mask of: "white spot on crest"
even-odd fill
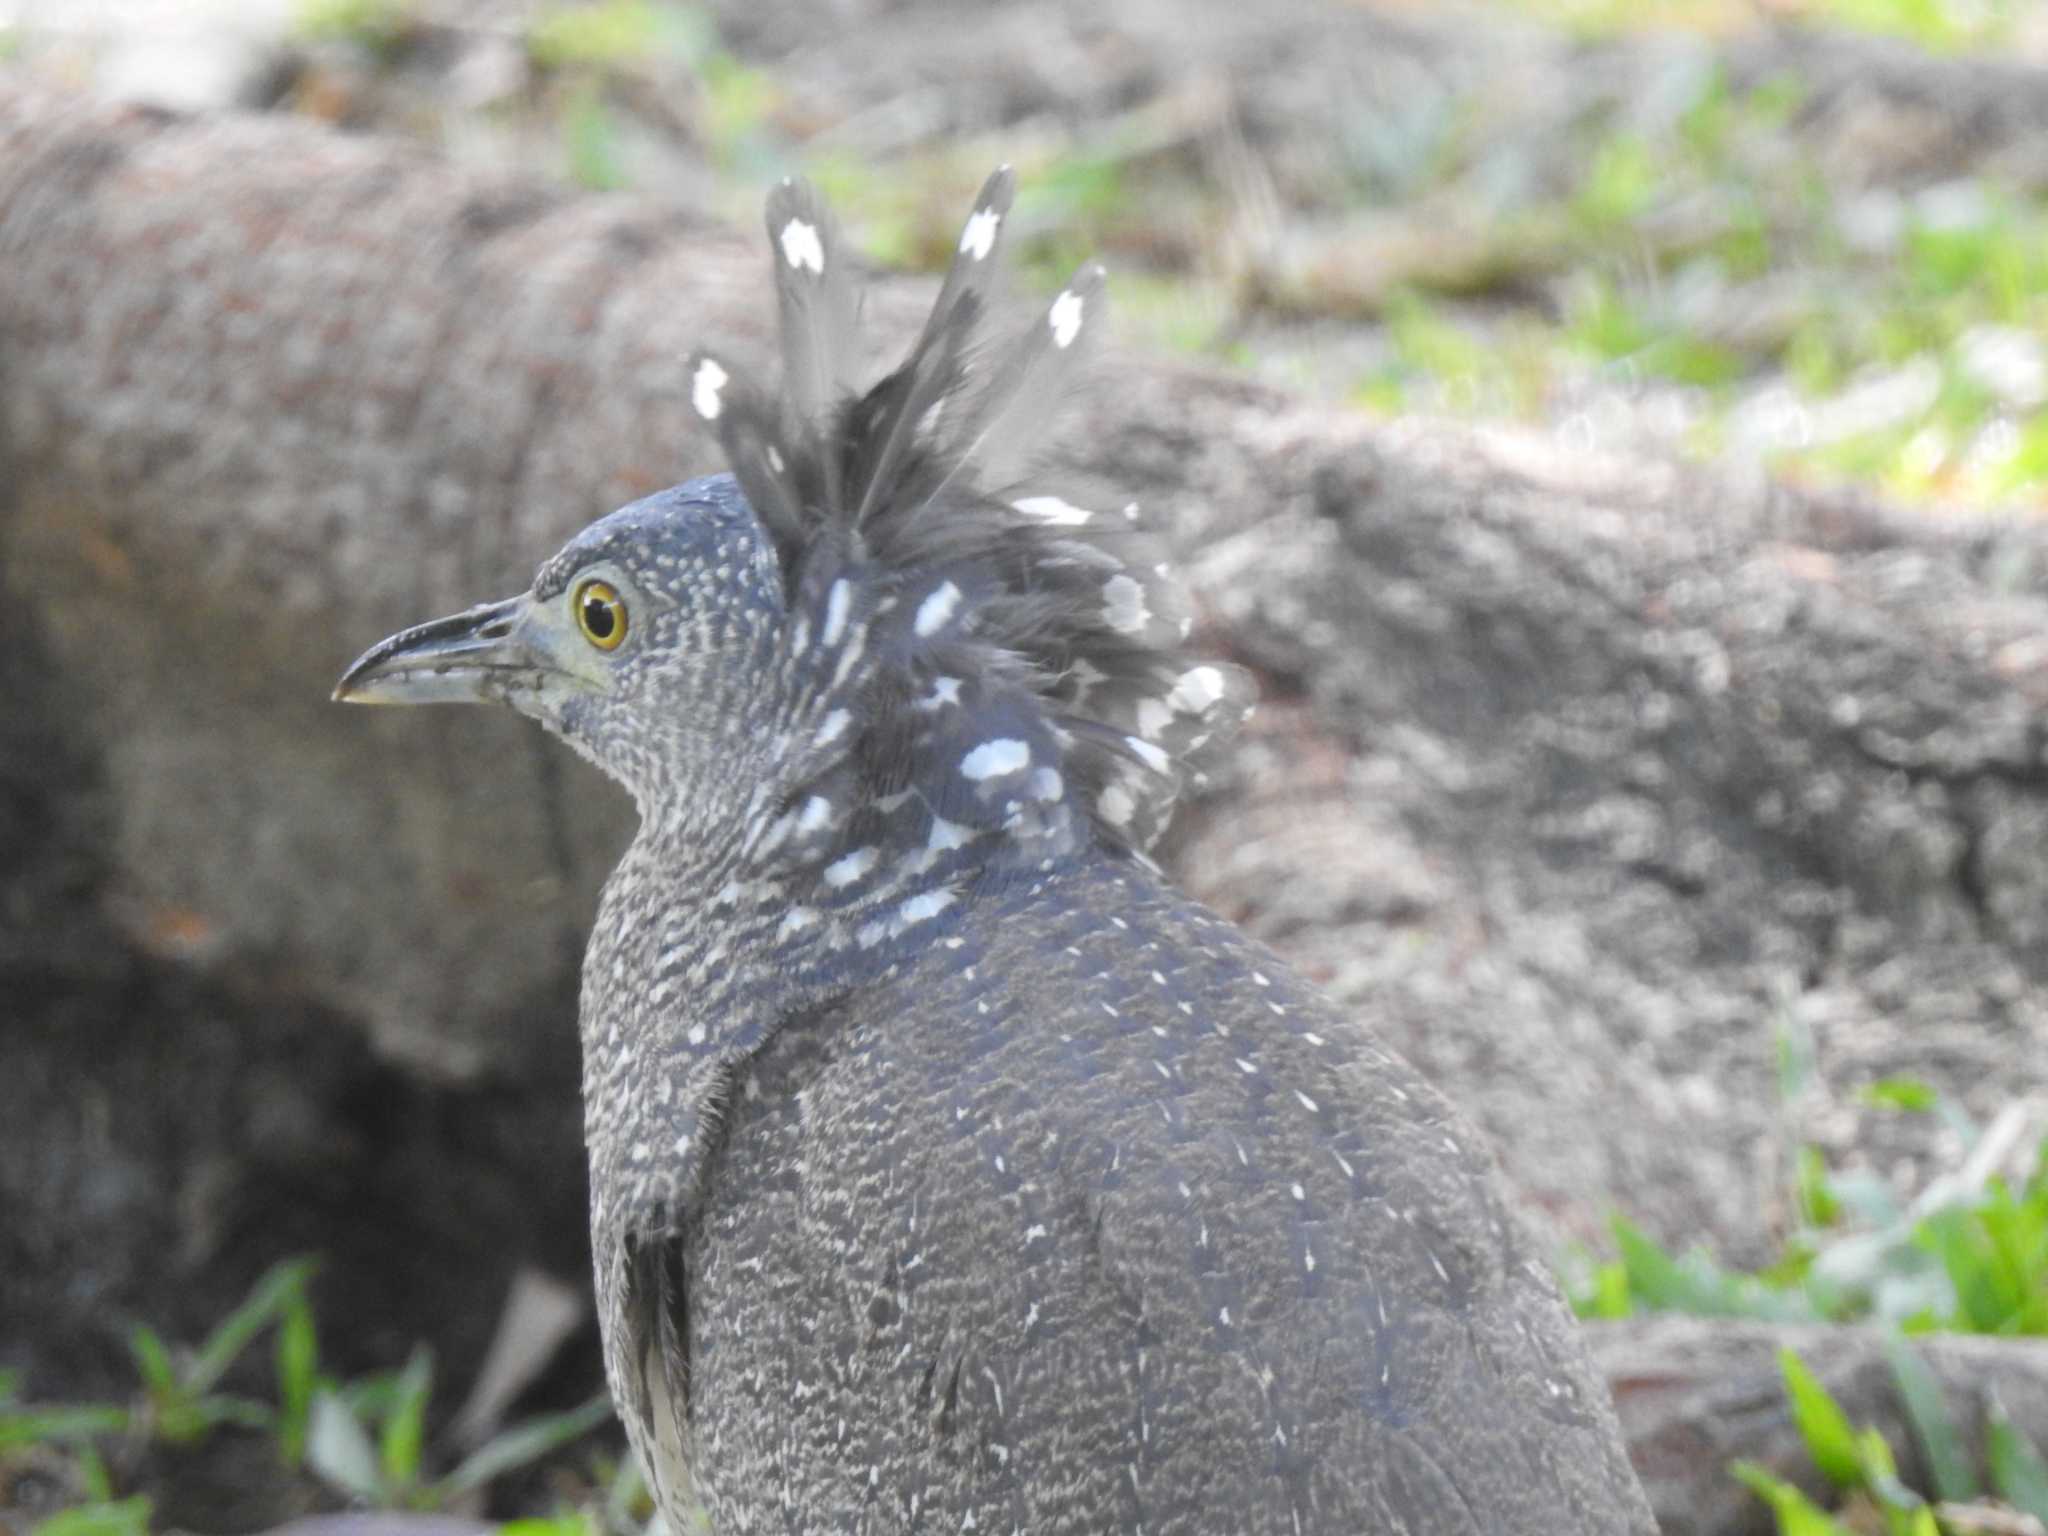
[[[1119,633],[1130,634],[1142,630],[1151,617],[1145,601],[1144,589],[1135,579],[1126,574],[1119,573],[1104,584],[1104,621]]]
[[[834,810],[829,799],[822,796],[812,796],[806,803],[798,819],[797,830],[801,833],[810,833],[830,825]]]
[[[1062,777],[1057,770],[1050,767],[1043,767],[1036,770],[1031,777],[1029,791],[1032,797],[1041,801],[1056,801],[1062,798],[1064,789]]]
[[[849,584],[843,577],[835,581],[828,596],[826,621],[821,638],[822,644],[828,647],[837,645],[844,634],[849,615],[851,594]]]
[[[778,929],[778,938],[786,938],[802,931],[811,925],[815,917],[811,909],[801,906],[793,906],[785,915]]]
[[[1075,679],[1074,703],[1077,708],[1086,704],[1089,695],[1097,684],[1106,680],[1107,675],[1097,668],[1084,657],[1076,657],[1069,669],[1069,675]]]
[[[1148,697],[1138,701],[1135,712],[1136,720],[1140,734],[1149,737],[1158,735],[1170,725],[1174,717],[1174,711],[1168,704],[1157,699]]]
[[[998,738],[982,743],[964,756],[959,770],[964,777],[977,782],[1019,771],[1030,759],[1030,749],[1024,741],[1014,738]]]
[[[1064,349],[1072,344],[1081,329],[1084,307],[1082,297],[1066,289],[1056,299],[1049,310],[1048,319],[1056,347]]]
[[[918,609],[914,624],[915,633],[920,637],[928,637],[946,625],[953,615],[962,595],[957,585],[948,579],[923,600]]]
[[[971,215],[964,228],[958,250],[969,255],[978,262],[986,259],[993,248],[1001,222],[1001,213],[993,207],[980,209]]]
[[[961,679],[950,676],[940,676],[935,678],[932,692],[916,701],[916,708],[927,712],[934,711],[947,705],[957,705],[960,699]]]
[[[1194,667],[1180,677],[1168,697],[1168,702],[1175,708],[1186,713],[1200,713],[1210,708],[1223,697],[1225,689],[1223,676],[1219,669],[1207,665]]]
[[[1311,1113],[1318,1113],[1318,1104],[1311,1096],[1299,1090],[1295,1090],[1295,1095],[1304,1108]]]
[[[934,852],[949,851],[966,845],[975,834],[972,828],[953,822],[941,817],[934,817],[927,847]]]
[[[694,408],[701,418],[708,421],[716,420],[722,411],[721,391],[729,379],[728,373],[715,359],[705,358],[700,361],[692,385],[692,400]]]
[[[1125,736],[1125,742],[1137,756],[1156,772],[1164,774],[1170,770],[1171,760],[1166,752],[1155,744],[1137,736]]]
[[[863,623],[855,626],[847,643],[841,648],[840,659],[833,676],[833,687],[838,687],[847,680],[863,653],[868,631],[867,625]]]
[[[1135,804],[1129,791],[1122,784],[1111,784],[1102,790],[1098,803],[1102,818],[1111,826],[1122,827],[1129,823],[1135,809]]]
[[[879,856],[873,847],[863,847],[848,853],[825,868],[823,877],[827,885],[834,888],[840,888],[853,883],[864,877],[874,866]]]
[[[815,737],[815,744],[821,746],[828,745],[839,739],[845,732],[851,721],[850,711],[843,707],[830,712],[822,723]]]
[[[779,239],[785,259],[792,268],[799,270],[807,269],[822,275],[824,268],[824,249],[818,228],[805,221],[793,218],[783,227]]]
[[[1077,507],[1057,496],[1035,496],[1016,500],[1012,504],[1015,509],[1049,524],[1064,526],[1084,526],[1092,520],[1094,515],[1091,511]]]
[[[899,908],[899,920],[906,925],[928,920],[952,904],[955,898],[951,890],[942,888],[935,891],[922,893],[905,900]]]

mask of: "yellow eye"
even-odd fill
[[[587,640],[601,651],[613,651],[623,643],[627,630],[627,610],[617,591],[605,582],[594,580],[582,583],[575,594],[574,609],[578,626]]]

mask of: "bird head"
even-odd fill
[[[732,473],[689,482],[601,518],[542,566],[528,593],[405,630],[372,648],[343,676],[335,697],[362,703],[498,700],[536,718],[634,791],[644,816],[735,845],[754,867],[809,866],[830,884],[857,884],[892,849],[897,869],[971,846],[1013,848],[1036,864],[1090,842],[1140,857],[1163,830],[1194,753],[1247,712],[1251,686],[1239,670],[1182,656],[1190,609],[1139,529],[1136,508],[1045,481],[1043,437],[1101,323],[1103,271],[1084,265],[1039,319],[1005,347],[982,337],[1014,182],[1005,168],[983,187],[926,326],[903,365],[863,393],[850,385],[851,279],[829,211],[804,182],[783,182],[767,210],[784,353],[780,391],[760,392],[726,360],[701,353],[686,364],[691,408],[721,442]]]
[[[497,701],[541,722],[633,792],[644,808],[706,801],[750,772],[761,747],[760,731],[774,713],[764,687],[785,608],[774,547],[730,475],[689,481],[622,508],[586,527],[540,568],[528,592],[400,631],[371,649],[348,670],[334,692],[338,700],[369,705]]]

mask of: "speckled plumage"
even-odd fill
[[[684,485],[601,520],[542,568],[530,596],[393,637],[343,681],[403,671],[419,697],[446,697],[450,667],[542,720],[634,791],[643,825],[606,888],[586,959],[581,1013],[596,1273],[611,1387],[673,1529],[699,1501],[721,1532],[1649,1533],[1654,1527],[1568,1313],[1503,1200],[1489,1151],[1434,1090],[1256,944],[1172,890],[1147,859],[1195,753],[1243,714],[1250,690],[1235,669],[1178,656],[1187,613],[1131,518],[1030,478],[1036,441],[1099,320],[1101,272],[1085,268],[1008,351],[980,339],[1011,183],[999,172],[977,202],[934,314],[906,366],[860,397],[846,379],[847,279],[828,213],[802,185],[779,188],[768,209],[786,361],[776,397],[711,356],[687,365],[693,407],[720,435],[736,473]],[[594,575],[619,591],[630,626],[614,655],[571,655],[561,627]]]

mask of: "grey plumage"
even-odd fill
[[[1002,171],[982,191],[931,319],[906,365],[860,397],[845,394],[848,268],[823,205],[794,183],[769,202],[786,378],[773,396],[710,355],[688,362],[690,398],[734,465],[601,519],[541,568],[530,594],[392,637],[351,668],[337,694],[369,701],[493,697],[536,716],[634,792],[643,824],[606,889],[585,963],[581,1016],[596,1276],[612,1389],[672,1526],[700,1499],[718,1531],[1648,1533],[1654,1527],[1565,1307],[1508,1209],[1483,1144],[1436,1092],[1260,947],[1170,889],[1147,858],[1198,755],[1243,716],[1251,689],[1235,668],[1180,657],[1187,610],[1123,509],[1087,507],[1029,479],[1042,432],[1101,316],[1101,269],[1087,266],[1010,348],[982,341],[1011,179]]]

